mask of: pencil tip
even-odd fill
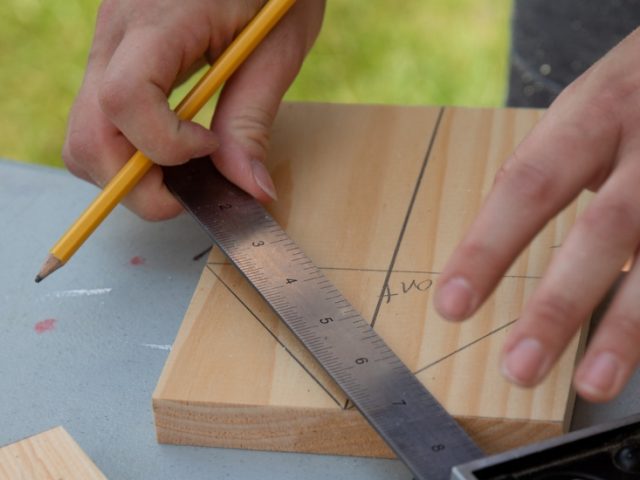
[[[50,254],[45,261],[42,266],[40,271],[37,275],[35,279],[35,283],[39,283],[44,279],[56,270],[63,266],[64,263],[53,255]]]

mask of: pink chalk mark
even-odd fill
[[[54,319],[46,319],[35,324],[34,329],[36,333],[41,334],[55,329],[56,320]]]
[[[145,258],[139,256],[135,256],[130,259],[130,264],[134,266],[138,266],[142,265],[146,262]]]

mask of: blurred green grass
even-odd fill
[[[508,22],[511,0],[404,0],[400,2],[385,0],[329,0],[323,32],[297,80],[287,95],[287,99],[344,102],[494,106],[502,105],[505,91],[508,44]],[[99,0],[3,0],[0,5],[0,84],[2,91],[0,106],[0,156],[33,163],[61,166],[60,153],[66,125],[66,116],[81,82]]]

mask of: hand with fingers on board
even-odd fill
[[[325,0],[299,0],[223,88],[209,129],[188,121],[180,121],[169,107],[168,97],[173,87],[206,61],[213,61],[267,1],[259,0],[104,0],[99,11],[94,38],[83,83],[71,111],[63,153],[65,164],[72,173],[102,187],[114,176],[138,148],[158,165],[172,165],[186,162],[191,158],[213,154],[214,163],[225,176],[258,199],[265,201],[275,198],[276,193],[268,172],[264,166],[270,127],[283,95],[297,74],[320,29]],[[141,217],[152,220],[166,219],[178,214],[182,209],[163,184],[161,169],[155,165],[123,202]]]
[[[502,370],[508,378],[520,385],[533,386],[542,380],[581,325],[586,320],[617,277],[626,260],[634,255],[640,244],[640,52],[640,30],[636,30],[564,91],[551,106],[539,123],[504,164],[482,209],[445,267],[436,295],[436,306],[441,314],[450,320],[462,320],[473,314],[491,292],[516,257],[543,226],[586,188],[597,192],[584,213],[579,217],[506,340],[502,358]],[[574,381],[578,394],[590,401],[609,401],[621,391],[640,361],[640,265],[636,264],[624,279],[576,371]]]

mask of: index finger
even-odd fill
[[[132,144],[156,163],[167,165],[185,162],[191,158],[211,154],[218,146],[217,136],[208,129],[193,122],[180,120],[170,107],[168,101],[169,92],[181,72],[183,59],[179,42],[162,29],[146,27],[129,30],[125,35],[110,61],[105,72],[105,77],[100,88],[100,105],[107,116]]]
[[[493,290],[500,279],[519,254],[548,221],[560,211],[597,177],[602,175],[602,165],[615,154],[618,136],[615,115],[607,110],[597,95],[591,95],[593,88],[584,79],[579,84],[565,91],[545,114],[540,122],[520,145],[498,173],[492,190],[468,232],[454,252],[444,269],[436,291],[435,304],[440,314],[451,320],[461,320],[471,316]]]

